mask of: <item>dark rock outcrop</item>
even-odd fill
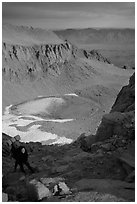
[[[122,88],[122,89],[118,95],[110,113],[103,116],[102,121],[97,131],[96,135],[90,135],[86,137],[83,133],[80,137],[79,137],[77,141],[82,150],[91,153],[96,154],[100,153],[99,156],[102,155],[103,159],[105,156],[105,154],[110,155],[108,163],[110,169],[110,164],[113,159],[117,164],[117,169],[121,168],[123,172],[118,179],[134,183],[135,179],[135,123],[135,73],[131,77],[128,85]]]
[[[10,153],[10,148],[7,142],[11,137],[4,133],[2,133],[2,157],[7,157]]]
[[[112,112],[116,112],[114,111],[123,112],[127,112],[135,110],[135,72],[131,77],[129,81],[129,85],[123,87],[119,94],[118,95],[116,100],[113,106],[112,107],[111,113]]]
[[[117,112],[113,112],[109,114],[103,116],[102,122],[97,131],[96,137],[96,141],[102,141],[107,139],[113,136],[114,135],[121,136],[126,139],[134,139],[134,131],[135,127],[134,120],[134,111],[129,111],[131,112],[123,113]]]
[[[135,138],[134,133],[135,135],[135,75],[134,73],[131,77],[128,85],[122,88],[122,89],[118,95],[116,100],[114,104],[110,113],[103,116],[102,122],[101,123],[97,131],[96,136],[96,141],[102,141],[111,137],[114,135],[118,135],[127,139],[131,139],[134,140]]]

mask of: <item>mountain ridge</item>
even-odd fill
[[[134,43],[135,33],[135,29],[100,29],[88,28],[86,29],[68,29],[53,31],[61,38],[70,40],[70,42],[75,43],[84,44],[93,43],[93,44],[97,43],[101,43],[105,42],[106,44],[113,43]]]
[[[48,43],[53,44],[59,44],[63,42],[55,33],[50,30],[43,29],[39,28],[35,28],[35,30],[33,27],[21,26],[16,26],[8,24],[3,24],[2,27],[2,41],[9,44],[18,45],[26,45],[24,46],[33,45],[48,44]]]
[[[73,101],[72,96],[69,96],[69,107],[60,118],[75,119],[77,116],[78,109],[76,112],[71,110],[76,110],[73,104],[79,102],[83,103],[83,112],[76,121],[74,120],[72,124],[66,123],[65,131],[58,125],[53,124],[53,122],[49,122],[56,128],[50,126],[49,131],[56,135],[56,131],[59,135],[69,137],[76,135],[75,138],[85,129],[88,134],[90,129],[94,133],[104,111],[108,111],[112,104],[120,88],[127,83],[128,77],[131,75],[130,70],[123,70],[118,68],[113,65],[104,57],[95,50],[88,51],[84,49],[80,49],[66,40],[64,42],[60,44],[24,45],[11,45],[3,42],[3,65],[2,69],[3,89],[2,93],[3,105],[3,110],[10,105],[17,105],[20,103],[28,100],[33,102],[34,99],[40,96],[47,97],[53,96],[62,98],[66,94],[77,94],[78,98]],[[93,118],[92,127],[90,126],[89,113],[85,104],[87,98],[90,102],[90,106],[95,103],[97,107],[92,107],[90,112]],[[69,132],[69,125],[74,128],[71,128],[71,135]],[[60,116],[59,110],[64,107],[60,107],[58,112]],[[77,126],[77,130],[74,129],[75,125]],[[74,112],[73,117],[70,113]],[[85,98],[84,102],[81,98]],[[46,127],[47,122],[44,122]],[[79,110],[81,113],[82,109]],[[42,128],[44,128],[44,124]]]

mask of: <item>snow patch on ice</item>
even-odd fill
[[[62,123],[67,122],[73,121],[75,119],[43,119],[39,117],[31,115],[25,115],[25,114],[21,116],[14,115],[10,113],[10,108],[13,106],[11,105],[7,107],[6,108],[4,114],[2,118],[2,131],[12,137],[19,134],[22,142],[31,142],[29,141],[38,142],[52,140],[56,140],[56,141],[52,143],[52,142],[49,144],[63,144],[70,143],[74,140],[63,137],[61,137],[55,134],[53,134],[49,132],[45,132],[40,130],[39,127],[41,127],[41,125],[34,125],[29,128],[28,128],[26,132],[20,131],[14,126],[10,126],[13,125],[20,126],[24,127],[34,122],[45,121]],[[29,120],[21,118],[24,117],[29,118]]]
[[[74,96],[79,97],[77,94],[73,93],[68,93],[70,94],[64,94],[70,96]]]
[[[51,143],[52,144],[61,144],[62,145],[67,143],[68,144],[69,144],[74,140],[70,139],[69,139],[65,137],[60,137],[59,139],[58,137],[56,141]]]

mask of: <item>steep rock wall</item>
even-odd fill
[[[4,79],[13,80],[21,80],[27,78],[27,76],[29,76],[33,79],[34,79],[39,75],[43,75],[43,73],[47,73],[49,71],[49,67],[53,75],[59,75],[60,73],[59,67],[66,61],[69,61],[72,56],[72,49],[71,45],[66,42],[64,44],[56,45],[47,45],[35,46],[29,47],[18,45],[11,45],[4,43],[3,44],[2,54],[3,58],[3,69],[2,67],[3,75]]]
[[[49,74],[53,76],[60,76],[62,67],[65,63],[73,61],[73,65],[75,62],[76,58],[84,58],[92,60],[92,59],[103,62],[107,63],[111,63],[109,61],[96,51],[88,51],[80,49],[77,48],[66,41],[64,43],[60,44],[51,44],[37,45],[29,46],[17,45],[13,45],[7,44],[3,42],[2,46],[3,67],[2,65],[3,77],[4,79],[12,81],[16,81],[18,82],[28,78],[28,77],[32,80],[36,79],[39,76],[44,76],[47,74]]]
[[[117,98],[114,104],[110,113],[103,116],[102,122],[101,123],[97,131],[96,136],[96,141],[101,141],[109,138],[115,135],[126,138],[126,139],[130,139],[134,140],[135,136],[135,74],[133,74],[130,79],[128,85],[123,87],[119,93]]]

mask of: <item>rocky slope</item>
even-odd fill
[[[3,24],[2,27],[2,41],[7,43],[8,44],[15,45],[30,46],[44,44],[59,44],[63,43],[63,39],[62,41],[55,33],[50,30],[46,30],[38,28],[29,27],[25,26],[18,26],[7,24]]]
[[[4,133],[2,136],[3,143],[2,150],[3,192],[6,193],[5,198],[9,201],[77,201],[134,201],[134,104],[134,84],[132,77],[130,81],[130,85],[122,89],[112,109],[112,113],[105,115],[99,128],[96,135],[87,137],[80,136],[80,138],[71,144],[61,146],[53,145],[49,146],[36,142],[23,143],[29,152],[29,160],[31,165],[34,169],[35,173],[31,175],[28,170],[25,176],[19,171],[13,173],[13,168],[14,162],[9,156],[10,151],[7,140],[12,138]],[[53,102],[48,110],[53,109],[53,114],[65,119],[71,116],[76,120],[68,125],[68,123],[63,125],[47,121],[43,122],[42,130],[54,133],[64,134],[79,135],[83,132],[92,132],[100,121],[103,114],[109,110],[115,100],[117,94],[123,85],[126,85],[131,72],[127,70],[121,70],[109,63],[109,61],[94,50],[90,51],[79,49],[67,41],[60,40],[54,33],[32,28],[16,27],[6,27],[3,36],[3,107],[14,103],[13,107],[22,107],[23,101],[32,102],[35,107],[35,100],[41,99],[33,99],[40,95],[58,97],[58,99],[64,100],[67,106],[58,108]],[[37,121],[29,115],[26,120],[33,120],[28,125],[24,126],[25,115],[9,115],[5,115],[9,126],[13,128],[15,127],[20,128],[21,132],[25,128],[24,135],[27,128],[37,126]],[[53,189],[56,183],[63,180],[71,190],[71,195],[53,196]],[[90,115],[86,104],[96,104],[95,111],[92,112],[93,106],[90,110]],[[19,127],[15,116],[21,117],[21,123]],[[40,198],[44,188],[44,198]],[[125,94],[129,101],[124,100]],[[70,95],[63,95],[67,93],[74,93]],[[121,106],[124,102],[124,108]],[[51,181],[49,186],[48,180]],[[45,193],[48,192],[48,197]],[[54,104],[56,108],[54,111]],[[9,120],[8,116],[11,116]]]
[[[97,126],[99,124],[103,114],[109,111],[116,98],[117,94],[123,85],[127,84],[129,76],[131,75],[130,70],[121,70],[114,66],[104,57],[95,50],[88,51],[84,49],[80,49],[73,45],[67,41],[60,40],[56,34],[45,30],[19,26],[17,27],[7,26],[3,28],[3,48],[2,81],[3,121],[3,131],[12,136],[17,134],[30,135],[38,130],[44,137],[44,132],[47,132],[51,134],[72,139],[76,139],[83,132],[95,134]],[[57,105],[56,111],[51,104],[49,116],[55,121],[41,121],[41,117],[36,119],[31,115],[22,114],[22,120],[16,113],[10,114],[10,107],[16,105],[22,104],[28,101],[34,105],[36,99],[42,99],[43,96],[46,103],[46,96],[51,100],[51,97],[63,98],[65,105]],[[57,123],[56,119],[72,119],[73,122]],[[27,120],[26,116],[30,117],[30,120]],[[45,112],[40,115],[44,116]],[[64,94],[72,94],[67,96]],[[90,119],[92,115],[92,120]]]
[[[118,96],[114,104],[110,113],[106,115],[104,115],[102,122],[97,132],[96,136],[97,140],[101,140],[109,138],[115,135],[121,136],[121,135],[127,139],[136,139],[134,138],[135,134],[135,101],[135,74],[130,78],[129,85],[123,87]]]
[[[129,84],[126,86],[124,86],[118,95],[116,100],[113,106],[112,107],[111,113],[112,112],[116,112],[116,111],[124,113],[122,112],[126,112],[133,111],[135,110],[135,72],[131,77],[129,81]]]
[[[83,134],[79,139],[79,141],[83,150],[86,151],[92,152],[96,151],[101,147],[106,151],[116,158],[119,162],[124,168],[127,175],[127,177],[125,177],[125,180],[130,182],[134,182],[135,176],[135,171],[134,173],[135,165],[135,74],[133,74],[130,79],[128,85],[122,88],[109,114],[104,115],[102,119],[102,121],[97,131],[96,135],[93,136],[93,135],[86,137]]]
[[[120,72],[113,66],[108,67],[109,61],[95,50],[91,50],[79,49],[67,41],[61,40],[56,34],[51,31],[44,30],[30,27],[3,25],[2,53],[3,94],[3,106],[4,106],[20,102],[24,100],[31,99],[40,95],[55,95],[67,93],[75,92],[75,89],[79,89],[96,84],[101,84],[101,81],[104,74],[104,71],[109,74],[108,79],[107,79],[107,73],[104,82],[109,81],[118,80],[113,78],[113,74],[117,74],[119,76],[129,76],[128,72]]]
[[[94,70],[88,60],[92,60],[108,63],[110,62],[96,51],[88,51],[81,49],[79,49],[68,42],[61,40],[52,32],[39,29],[35,29],[26,27],[17,27],[9,25],[3,25],[2,62],[3,86],[3,105],[9,105],[13,103],[21,102],[28,99],[33,98],[39,95],[55,95],[66,92],[72,92],[76,86],[82,82],[86,81],[93,76]],[[16,92],[16,101],[15,98],[15,94]],[[87,60],[86,62],[82,60]]]
[[[81,57],[89,59],[96,59],[96,60],[108,63],[110,62],[95,50],[89,52],[85,50],[79,50],[71,45],[70,43],[66,42],[63,43],[58,45],[56,44],[50,44],[40,45],[27,46],[8,44],[4,42],[3,42],[2,46],[3,56],[3,76],[5,80],[16,81],[17,81],[21,82],[27,78],[27,75],[31,80],[35,80],[39,75],[43,76],[47,74],[51,74],[53,76],[59,76],[61,73],[61,69],[64,64],[67,63],[72,60],[76,57],[80,56],[80,52],[81,53]]]
[[[41,200],[43,201],[62,202],[85,201],[89,202],[90,201],[134,201],[135,199],[135,141],[134,132],[135,128],[134,123],[134,110],[127,109],[134,103],[134,91],[135,86],[134,81],[134,75],[133,75],[128,86],[122,88],[110,114],[105,115],[95,136],[91,136],[86,137],[81,135],[79,139],[69,145],[58,146],[54,145],[50,146],[43,146],[39,143],[28,143],[24,144],[30,153],[29,160],[35,171],[36,172],[30,176],[29,171],[25,177],[20,172],[12,173],[13,165],[13,161],[7,156],[9,155],[8,148],[6,141],[10,137],[4,134],[3,135],[3,191],[8,194],[8,199],[12,201],[38,201],[37,193],[38,187],[34,186],[30,186],[30,182],[34,179],[40,182],[44,177],[45,181],[45,186],[48,179],[52,180],[49,189],[52,189],[55,184],[54,181],[63,179],[67,185],[71,190],[71,194],[60,196],[50,196]],[[127,101],[128,104],[125,109],[119,109],[124,101],[123,96],[128,89],[128,94],[132,93],[131,102]],[[115,107],[117,107],[119,111],[115,112]]]
[[[126,68],[131,68],[135,67],[135,30],[133,29],[103,29],[90,28],[86,29],[74,29],[58,30],[54,32],[62,39],[66,39],[70,41],[71,43],[76,45],[80,48],[88,49],[89,50],[94,49],[98,50],[101,54],[109,59],[114,64],[119,67]]]

